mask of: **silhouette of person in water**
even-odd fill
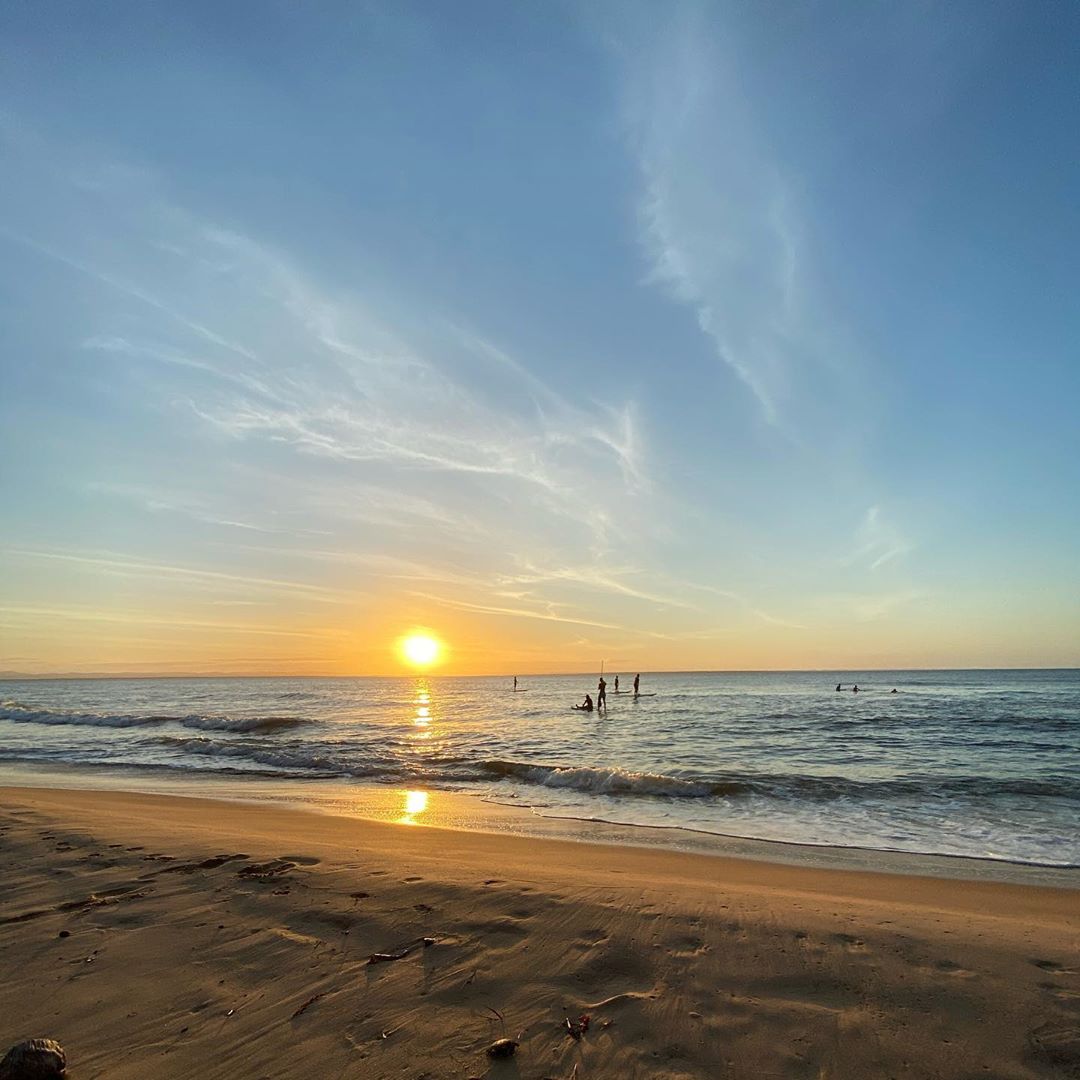
[[[640,674],[636,674],[633,683],[634,694],[637,695],[639,691]]]
[[[615,693],[619,693],[619,675],[617,674],[614,680],[614,689]]]
[[[897,694],[898,692],[899,691],[895,688],[894,687],[891,691],[892,694]]]
[[[606,682],[601,675],[598,684],[597,708],[606,708]]]
[[[858,694],[859,690],[857,684],[853,686],[853,692]]]
[[[593,702],[591,696],[587,693],[585,696],[584,702],[580,705],[573,706],[574,709],[584,711],[588,711],[590,712],[594,710]]]
[[[841,691],[842,688],[842,684],[838,683],[836,687],[837,692]]]
[[[513,678],[513,688],[516,692],[518,685],[518,680],[516,674]]]

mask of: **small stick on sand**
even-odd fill
[[[305,1001],[292,1015],[290,1019],[294,1019],[298,1017],[307,1010],[307,1008],[325,996],[325,991],[314,995]]]
[[[367,963],[373,964],[396,961],[405,958],[414,949],[421,944],[426,948],[435,943],[435,938],[423,937],[414,940],[396,952],[388,952],[372,953]]]

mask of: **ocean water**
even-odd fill
[[[583,676],[522,677],[524,692],[512,693],[508,678],[253,678],[0,681],[0,762],[204,776],[280,778],[292,782],[330,778],[357,785],[384,784],[420,790],[449,789],[530,808],[535,813],[802,843],[955,855],[1062,866],[1080,866],[1080,670],[815,673],[700,673],[643,675],[643,697],[610,694],[607,712],[587,714],[570,709],[597,681]],[[839,679],[849,687],[855,679],[862,692],[834,691]]]

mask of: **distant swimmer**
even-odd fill
[[[516,674],[513,678],[513,689],[516,691],[518,687],[518,680]]]
[[[636,696],[639,692],[640,674],[636,674],[633,681],[633,691]]]
[[[606,682],[601,675],[598,684],[597,708],[606,708]]]
[[[891,691],[892,694],[897,694],[898,692],[899,691],[895,688],[894,687]]]
[[[575,710],[591,712],[594,711],[593,701],[590,695],[587,693],[582,704],[572,706]]]
[[[859,692],[859,688],[856,683],[853,687],[853,691],[851,692],[857,693]]]
[[[617,673],[614,679],[614,692],[619,694],[619,676]]]
[[[842,690],[842,684],[838,683],[836,686],[836,691],[838,692]]]

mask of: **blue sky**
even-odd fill
[[[395,634],[422,625],[447,638],[449,671],[590,669],[599,655],[631,668],[1066,665],[1080,662],[1078,278],[1078,13],[1067,5],[999,4],[72,4],[8,5],[0,16],[0,454],[5,521],[0,569],[0,671],[387,671]]]

